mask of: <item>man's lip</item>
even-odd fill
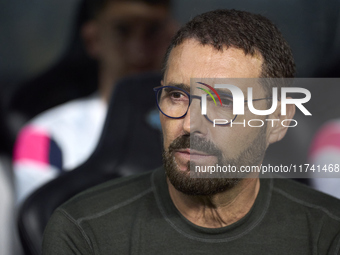
[[[174,150],[174,157],[176,158],[177,166],[178,164],[180,170],[185,171],[189,171],[187,164],[190,160],[190,162],[195,162],[200,165],[211,164],[215,163],[217,159],[218,158],[214,155],[208,154],[204,152],[187,148],[186,149],[182,149]]]
[[[210,154],[200,151],[192,149],[186,148],[188,149],[179,149],[174,151],[176,152],[183,153],[192,155],[193,156],[215,156],[211,154]]]

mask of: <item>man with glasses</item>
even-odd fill
[[[338,200],[286,179],[260,178],[257,173],[216,175],[212,179],[207,171],[195,172],[197,168],[208,168],[213,165],[231,166],[237,171],[246,166],[259,166],[269,145],[282,139],[287,131],[287,127],[280,124],[282,120],[294,118],[295,105],[287,105],[286,115],[281,114],[279,101],[271,91],[273,86],[281,88],[283,84],[267,82],[266,78],[291,78],[295,70],[291,50],[276,27],[267,19],[259,15],[233,10],[216,10],[198,16],[184,26],[174,37],[166,55],[162,86],[154,89],[160,114],[164,143],[164,166],[150,173],[109,182],[77,196],[56,210],[45,232],[43,249],[45,254],[238,254],[338,254],[340,247],[340,204]],[[245,106],[243,114],[234,114],[232,108],[247,104],[265,112],[275,101],[278,105],[269,115],[257,116]],[[244,124],[255,118],[264,125],[257,128]],[[214,125],[215,117],[228,120],[220,125]],[[241,93],[247,94],[243,101],[239,100]],[[250,85],[252,89],[251,93],[245,93]],[[267,123],[268,119],[278,120]]]

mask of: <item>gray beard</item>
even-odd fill
[[[214,178],[202,178],[205,176],[200,176],[201,178],[194,178],[190,177],[189,171],[183,171],[179,170],[174,157],[174,150],[188,148],[195,149],[217,156],[219,166],[225,166],[229,165],[234,166],[239,170],[241,166],[252,166],[258,165],[262,162],[265,155],[266,147],[266,127],[263,127],[258,135],[252,143],[235,159],[229,159],[224,157],[220,149],[213,143],[197,136],[184,135],[177,138],[171,143],[167,151],[163,151],[163,162],[167,177],[173,186],[179,191],[185,194],[193,196],[211,196],[228,190],[236,186],[246,175],[242,174],[242,175],[223,173],[214,176]],[[189,161],[187,166],[193,174],[196,164]],[[211,175],[208,173],[198,173],[202,174]]]

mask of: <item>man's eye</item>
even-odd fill
[[[183,92],[173,91],[169,93],[169,96],[174,99],[185,99],[186,97],[186,96]]]
[[[232,106],[233,105],[233,101],[231,99],[227,98],[221,98],[222,104],[223,106],[228,107]]]

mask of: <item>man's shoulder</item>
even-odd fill
[[[312,188],[304,184],[299,183],[293,180],[287,179],[274,179],[274,184],[273,191],[275,195],[281,197],[280,201],[282,202],[282,199],[286,199],[292,206],[296,207],[305,208],[310,212],[311,210],[315,212],[320,215],[324,215],[333,219],[340,222],[340,200],[327,194],[323,193]]]
[[[152,196],[152,190],[151,177],[154,171],[144,173],[115,179],[99,185],[82,192],[69,200],[57,209],[67,214],[75,220],[94,217],[112,212],[122,207],[133,206],[135,202],[137,202],[146,197]]]

